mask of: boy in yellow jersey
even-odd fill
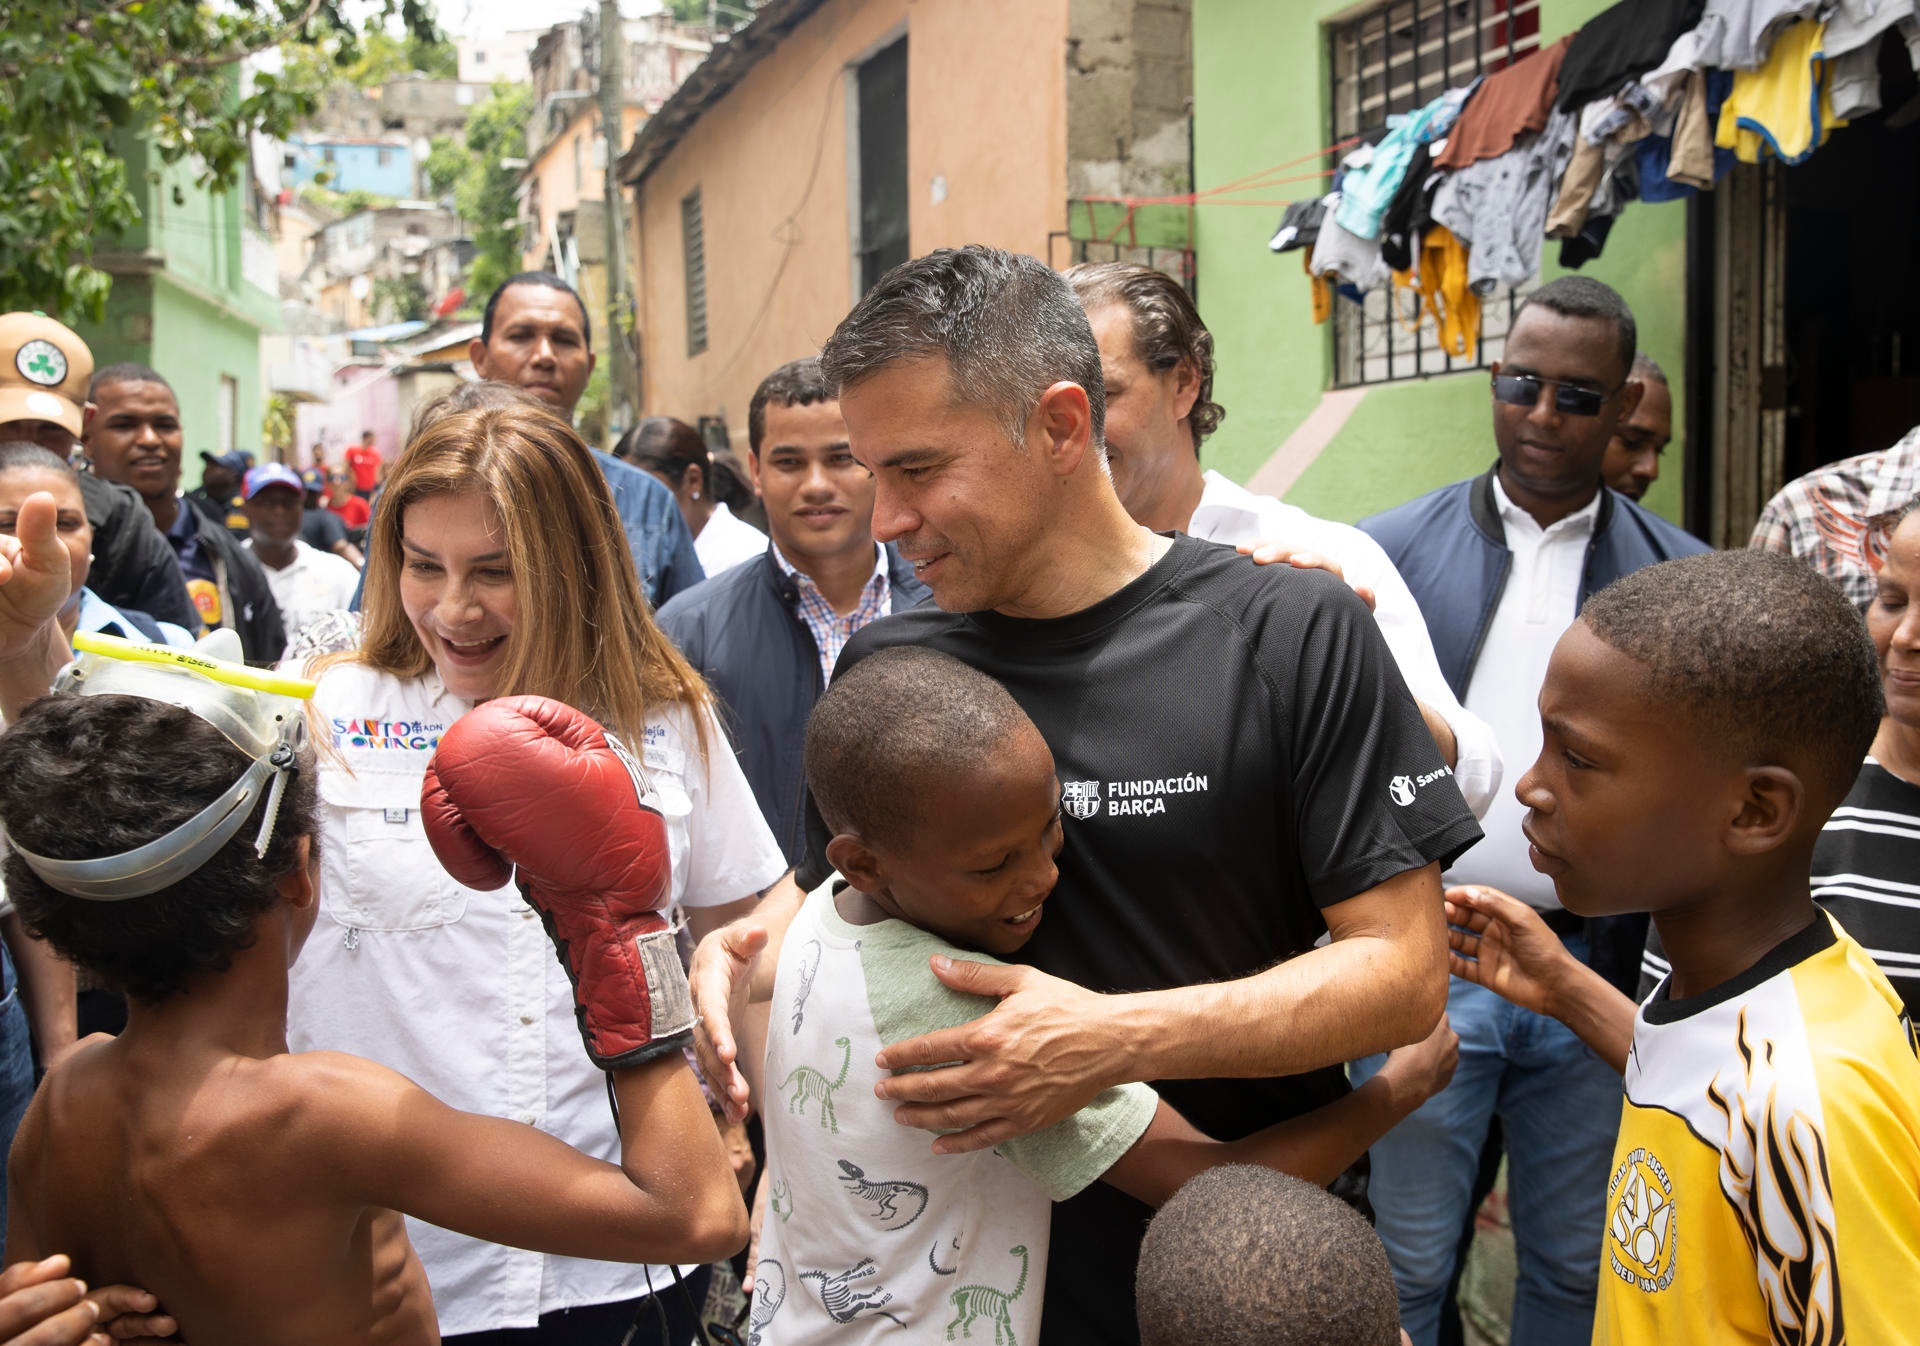
[[[1695,556],[1646,568],[1596,594],[1556,648],[1540,698],[1545,746],[1517,787],[1535,867],[1552,877],[1562,904],[1583,916],[1650,910],[1673,970],[1640,1008],[1571,957],[1526,905],[1486,889],[1453,889],[1448,905],[1453,972],[1566,1024],[1625,1075],[1626,1096],[1606,1208],[1594,1342],[1831,1345],[1920,1341],[1920,1058],[1899,998],[1866,954],[1810,898],[1812,846],[1873,738],[1882,706],[1877,657],[1857,613],[1831,584],[1788,559],[1743,550]]]

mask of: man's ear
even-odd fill
[[[477,375],[483,380],[490,377],[486,367],[487,361],[487,346],[477,337],[469,341],[469,358]]]
[[[1807,806],[1807,790],[1797,773],[1783,766],[1770,765],[1748,769],[1744,774],[1745,792],[1738,809],[1725,832],[1725,841],[1730,851],[1737,855],[1756,856],[1781,846],[1798,830]]]
[[[1172,367],[1173,409],[1176,421],[1185,420],[1192,412],[1199,398],[1201,383],[1200,372],[1193,361],[1183,359]]]
[[[750,481],[756,498],[764,498],[761,482],[761,465],[759,452],[750,447],[746,459]]]
[[[863,892],[875,894],[885,890],[887,883],[879,858],[863,840],[853,834],[841,833],[832,838],[825,851],[829,862],[849,883]]]
[[[1039,446],[1052,472],[1062,478],[1069,476],[1080,466],[1092,441],[1092,421],[1090,403],[1086,390],[1070,380],[1053,383],[1041,396],[1029,424],[1037,428],[1040,438]]]

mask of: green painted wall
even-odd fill
[[[165,166],[144,144],[127,137],[120,146],[140,204],[142,220],[124,236],[99,244],[101,254],[146,255],[158,263],[151,275],[117,274],[103,323],[82,325],[78,330],[94,353],[96,367],[123,360],[147,364],[160,372],[174,387],[185,427],[184,484],[197,484],[202,464],[198,452],[216,448],[224,378],[236,384],[235,447],[257,450],[263,405],[260,335],[278,326],[279,298],[246,281],[242,268],[243,232],[254,227],[244,219],[241,192],[212,193],[197,185],[191,162]]]
[[[1195,236],[1200,307],[1217,342],[1216,396],[1229,415],[1205,448],[1206,464],[1244,482],[1312,411],[1332,382],[1331,328],[1311,321],[1309,288],[1298,252],[1275,256],[1265,248],[1281,208],[1202,204],[1196,211]],[[1324,21],[1354,13],[1353,0],[1193,0],[1195,181],[1202,190],[1311,154],[1330,140],[1330,82]],[[1494,459],[1484,374],[1456,374],[1373,386],[1325,450],[1288,493],[1288,499],[1323,517],[1352,521],[1484,468]],[[1684,425],[1685,205],[1635,203],[1622,213],[1602,257],[1582,270],[1620,289],[1637,314],[1642,345],[1668,372],[1674,384],[1676,427]],[[1551,43],[1606,6],[1610,0],[1542,0],[1542,40]],[[1681,517],[1680,448],[1676,442],[1646,503],[1670,519]],[[1320,184],[1307,179],[1260,194],[1275,200],[1312,196]],[[1559,276],[1556,244],[1548,243],[1545,277]]]

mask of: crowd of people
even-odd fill
[[[1351,527],[1253,493],[1200,464],[1220,421],[1212,337],[1177,279],[1123,263],[1070,268],[974,246],[904,263],[854,306],[827,342],[766,374],[737,459],[703,422],[645,419],[602,454],[571,425],[595,360],[585,305],[558,276],[523,273],[490,296],[467,382],[423,409],[389,459],[370,432],[333,467],[204,454],[200,487],[183,494],[180,403],[155,370],[94,362],[74,333],[36,314],[0,316],[0,813],[6,832],[0,1118],[10,1149],[0,1342],[458,1342],[470,1346],[926,1341],[1435,1344],[1460,1339],[1457,1290],[1478,1207],[1504,1171],[1517,1255],[1514,1343],[1899,1341],[1920,1267],[1920,921],[1912,916],[1920,785],[1920,434],[1787,487],[1745,550],[1718,552],[1638,504],[1672,435],[1672,399],[1619,294],[1587,277],[1552,281],[1526,299],[1490,372],[1489,469]]]

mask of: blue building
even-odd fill
[[[287,138],[283,160],[283,183],[296,188],[326,177],[322,185],[337,192],[363,191],[382,197],[401,199],[416,196],[414,155],[408,140],[402,135],[370,136],[346,136],[314,132]]]

